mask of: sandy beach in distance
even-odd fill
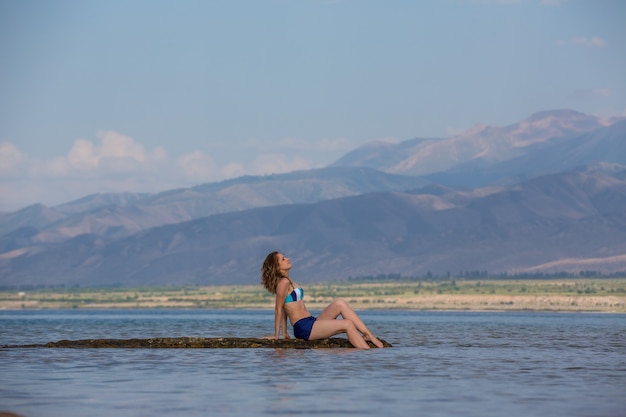
[[[357,310],[386,309],[427,310],[512,311],[610,312],[626,313],[626,278],[611,279],[525,280],[451,280],[427,282],[345,282],[305,284],[305,301],[310,310],[320,310],[334,299],[340,297],[344,298]],[[229,286],[140,288],[74,289],[45,289],[29,291],[0,291],[0,309],[10,310],[21,309],[56,309],[79,308],[89,309],[152,308],[216,308],[273,309],[274,297],[258,285]]]
[[[606,296],[547,296],[499,295],[428,295],[384,300],[381,305],[380,300],[358,300],[352,304],[358,309],[379,308],[388,308],[413,310],[457,310],[480,311],[513,311],[517,310],[532,311],[571,311],[626,312],[626,297]],[[313,308],[318,307],[317,303],[308,303]]]

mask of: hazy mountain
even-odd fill
[[[14,213],[0,215],[0,237],[23,227],[32,227],[38,229],[39,233],[29,233],[31,242],[44,243],[58,242],[88,233],[111,238],[123,237],[147,228],[177,223],[218,213],[232,212],[257,207],[297,203],[306,203],[376,191],[387,191],[404,190],[426,184],[427,181],[419,178],[385,173],[367,168],[336,167],[257,177],[248,176],[222,182],[172,190],[156,194],[97,194],[51,208],[40,205],[29,207]]]
[[[481,187],[491,184],[510,184],[539,175],[570,169],[596,160],[626,163],[625,148],[626,121],[602,129],[607,120],[567,110],[539,112],[524,121],[503,128],[479,126],[455,137],[444,139],[414,139],[397,144],[372,143],[347,154],[332,167],[270,176],[248,177],[151,194],[96,194],[50,208],[40,205],[31,206],[14,213],[0,214],[0,237],[24,227],[38,229],[38,233],[29,230],[18,233],[21,237],[8,246],[29,242],[60,242],[71,237],[89,234],[112,238],[122,237],[152,227],[181,222],[214,214],[282,204],[307,203],[377,191],[401,191],[434,182],[459,187]],[[380,172],[374,169],[402,172],[437,172],[422,178]]]
[[[439,138],[415,138],[398,143],[394,143],[385,141],[373,141],[359,147],[343,156],[330,166],[367,167],[383,171],[391,170],[395,166],[419,152],[424,148],[430,145],[445,141],[445,139]]]
[[[37,204],[16,212],[0,214],[0,285],[44,284],[125,285],[256,282],[260,259],[276,247],[289,253],[304,280],[317,281],[354,275],[445,273],[470,270],[509,271],[572,271],[592,269],[604,272],[626,270],[626,210],[624,186],[626,179],[626,120],[608,120],[565,110],[538,113],[519,123],[504,127],[478,126],[453,138],[415,139],[396,144],[376,142],[351,151],[331,167],[269,176],[247,177],[151,194],[97,194],[50,208]],[[389,173],[431,173],[426,177]]]
[[[109,240],[92,235],[79,236],[56,245],[26,248],[3,254],[0,260],[0,285],[47,284],[83,285],[233,284],[258,282],[260,265],[267,252],[278,249],[288,254],[294,263],[293,276],[300,281],[318,281],[384,273],[423,274],[429,271],[440,274],[479,270],[493,272],[553,269],[575,271],[592,269],[605,272],[626,270],[626,167],[595,165],[586,169],[542,177],[506,188],[463,193],[434,188],[435,194],[387,192],[373,193],[306,204],[290,204],[215,215],[178,224],[152,228],[124,238]]]
[[[335,162],[332,166],[363,166],[378,169],[382,171],[408,175],[425,175],[450,172],[456,176],[457,182],[470,182],[476,177],[481,177],[482,170],[499,163],[504,164],[516,159],[526,157],[533,161],[548,145],[556,147],[584,134],[596,135],[595,131],[604,127],[615,121],[584,114],[570,110],[541,111],[518,123],[503,127],[494,127],[483,125],[478,125],[457,136],[440,139],[414,139],[396,144],[384,143],[372,143],[356,149]],[[539,175],[545,172],[534,173],[532,165],[528,165],[523,172],[527,177]],[[570,169],[577,165],[570,164],[561,168]],[[499,176],[507,176],[506,172],[500,172]],[[433,177],[437,181],[440,177]],[[483,180],[482,185],[488,182]]]
[[[52,208],[49,208],[41,204],[35,204],[15,212],[4,213],[0,215],[0,236],[4,235],[20,228],[31,228],[38,229],[43,228],[65,217],[65,215],[57,210]]]
[[[153,194],[145,193],[101,193],[97,194],[93,194],[79,199],[55,206],[54,209],[59,212],[66,214],[71,214],[88,212],[102,208],[110,207],[125,206],[140,202],[150,197]]]
[[[626,164],[626,120],[601,128],[564,140],[537,144],[529,148],[526,154],[509,160],[486,165],[484,161],[473,161],[459,165],[444,172],[426,176],[430,181],[457,186],[472,187],[478,187],[490,184],[510,184],[541,175],[560,172],[599,161],[622,164]]]

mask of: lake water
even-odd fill
[[[595,314],[366,311],[360,314],[372,331],[393,344],[393,348],[364,351],[353,349],[88,349],[0,348],[0,410],[9,410],[27,417],[142,416],[343,416],[549,416],[622,417],[626,415],[626,314]],[[155,310],[56,311],[0,311],[0,345],[34,344],[65,339],[174,337],[258,337],[273,332],[273,311]]]

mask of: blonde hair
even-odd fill
[[[276,288],[280,279],[284,277],[284,276],[279,269],[278,256],[281,252],[275,251],[267,255],[261,269],[261,282],[263,286],[267,289],[267,291],[273,294],[276,294]]]

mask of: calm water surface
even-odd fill
[[[27,417],[120,416],[253,416],[262,415],[335,416],[354,415],[377,416],[593,416],[622,417],[626,415],[626,314],[590,314],[367,311],[360,314],[372,330],[395,346],[389,349],[362,351],[347,349],[298,350],[292,349],[90,349],[0,348],[0,410],[11,410]],[[66,339],[174,337],[185,336],[216,337],[257,337],[273,332],[273,311],[155,310],[65,311],[0,311],[0,345],[43,343]]]

